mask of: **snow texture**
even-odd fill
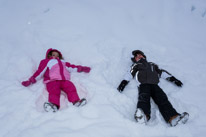
[[[206,131],[206,119],[204,114],[206,114],[205,102],[206,62],[205,58],[206,44],[206,0],[131,0],[0,0],[0,49],[1,53],[0,68],[0,137],[205,137]],[[183,82],[184,86],[180,88],[164,80],[161,79],[160,86],[165,92],[176,110],[180,113],[185,111],[190,114],[190,118],[187,124],[174,127],[170,127],[163,119],[157,107],[152,102],[152,121],[147,125],[137,124],[133,118],[136,107],[138,93],[137,88],[137,84],[135,80],[131,81],[122,94],[118,92],[117,88],[129,66],[131,65],[131,51],[138,49],[144,51],[148,60],[156,63],[162,68],[167,70]],[[55,48],[61,51],[65,60],[73,64],[77,64],[92,67],[90,74],[72,72],[72,80],[78,89],[83,89],[84,93],[78,90],[79,94],[88,98],[88,104],[83,107],[77,108],[67,101],[67,107],[55,113],[48,113],[40,111],[36,102],[41,95],[45,88],[42,79],[38,78],[36,84],[32,85],[27,88],[22,86],[21,82],[28,79],[34,72],[37,68],[40,60],[44,58],[48,48]]]

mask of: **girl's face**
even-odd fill
[[[55,58],[59,58],[59,53],[55,51],[52,52],[52,57]]]

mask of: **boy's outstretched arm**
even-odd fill
[[[173,76],[169,77],[168,77],[165,79],[175,84],[176,86],[181,87],[183,86],[183,83],[179,80],[177,79]]]
[[[124,88],[128,85],[129,81],[133,79],[133,77],[131,73],[131,68],[129,68],[129,69],[125,75],[124,74],[124,78],[119,85],[117,89],[120,93],[123,92]]]
[[[175,84],[176,86],[181,87],[183,86],[183,84],[180,80],[176,79],[173,75],[172,77],[172,74],[171,74],[167,71],[163,69],[161,69],[157,66],[159,65],[154,64],[156,70],[161,78],[165,79]]]

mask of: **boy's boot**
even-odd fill
[[[148,123],[149,117],[145,115],[142,109],[138,108],[137,109],[135,113],[134,117],[137,122],[141,124],[145,123],[146,125],[147,121]]]
[[[72,104],[77,107],[84,106],[87,102],[88,101],[84,98],[74,103]]]
[[[49,102],[45,102],[44,105],[44,110],[47,112],[54,112],[58,111],[58,106],[54,104]]]
[[[189,114],[187,112],[183,112],[182,114],[174,116],[170,118],[169,123],[172,127],[176,126],[176,125],[181,123],[185,124],[187,122],[189,118]]]

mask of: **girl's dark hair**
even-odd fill
[[[49,52],[47,56],[47,58],[51,57],[52,56],[52,52],[57,52],[59,55],[59,59],[64,59],[60,53],[56,51],[53,50]]]

